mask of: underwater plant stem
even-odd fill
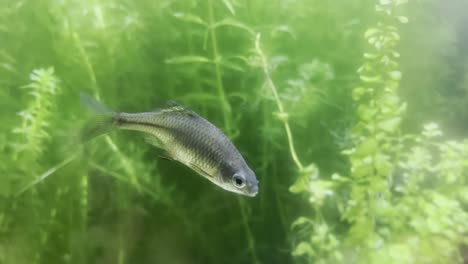
[[[99,99],[98,89],[96,77],[93,68],[89,59],[89,57],[83,47],[81,40],[76,32],[73,32],[73,40],[75,41],[76,45],[86,67],[87,72],[89,77],[91,81],[93,92],[97,99]]]
[[[88,221],[89,199],[89,191],[88,172],[84,172],[81,178],[80,185],[80,199],[81,227],[81,231],[85,234],[88,227]],[[82,261],[79,263],[85,263],[85,262],[87,258],[87,250],[83,249],[81,249],[78,253],[79,255],[79,259]]]
[[[120,264],[125,264],[125,254],[126,256],[124,241],[122,227],[123,226],[119,225],[118,236],[118,246],[117,263]]]
[[[141,191],[141,187],[136,176],[133,166],[131,164],[128,159],[120,150],[114,142],[110,137],[106,135],[105,140],[112,151],[114,151],[119,158],[122,162],[122,166],[128,174],[132,183],[136,187],[138,191]]]
[[[251,251],[251,254],[253,259],[252,263],[257,264],[261,263],[258,258],[255,247],[255,242],[250,228],[249,228],[246,209],[244,202],[241,197],[238,197],[238,200],[240,208],[242,220],[246,230],[247,241],[249,250]]]
[[[94,95],[99,100],[99,88],[97,82],[96,76],[92,65],[79,37],[79,36],[75,31],[73,34],[73,38],[81,56],[84,63],[86,67],[87,72],[90,79]],[[122,162],[124,168],[128,174],[138,191],[141,191],[141,187],[136,176],[133,168],[127,158],[120,150],[111,138],[107,135],[105,135],[105,140],[108,145],[117,155]]]
[[[43,173],[34,180],[20,190],[17,194],[17,196],[23,193],[35,185],[44,180],[48,177],[53,174],[58,170],[65,166],[75,159],[78,155],[74,154],[61,162],[58,164],[52,167]]]
[[[230,137],[232,133],[231,118],[231,108],[229,103],[226,97],[222,79],[221,69],[220,64],[220,56],[218,47],[217,42],[216,30],[214,26],[215,22],[214,18],[213,1],[209,0],[208,4],[209,22],[209,30],[212,47],[212,53],[215,71],[216,81],[216,85],[219,96],[222,104],[224,124],[228,134]]]
[[[257,34],[256,38],[255,47],[257,53],[260,58],[261,62],[261,66],[263,70],[265,77],[266,81],[266,85],[270,88],[273,94],[279,111],[278,116],[283,123],[286,131],[290,152],[293,160],[300,172],[303,170],[303,166],[299,159],[295,150],[292,134],[287,118],[288,118],[288,114],[284,111],[284,107],[278,94],[276,86],[273,81],[270,74],[269,69],[269,65],[266,57],[263,51],[260,46],[260,34]]]
[[[218,47],[217,42],[216,30],[214,26],[215,23],[213,1],[209,0],[208,3],[209,25],[209,30],[211,42],[212,50],[212,55],[215,69],[216,81],[216,85],[217,89],[222,105],[224,124],[228,137],[232,137],[233,132],[232,127],[231,112],[231,107],[227,99],[222,80],[222,74],[220,64],[220,56]],[[238,201],[242,217],[242,223],[245,229],[246,234],[248,241],[249,249],[253,258],[254,262],[252,263],[260,263],[256,254],[255,248],[255,244],[250,227],[248,223],[246,212],[245,213],[246,206],[239,198]]]

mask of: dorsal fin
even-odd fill
[[[168,108],[180,106],[183,106],[176,101],[174,100],[169,100],[165,102],[165,107]]]
[[[171,112],[176,113],[193,116],[196,116],[196,114],[191,110],[185,107],[173,100],[169,100],[171,101],[167,101],[165,105],[166,107],[162,109],[159,109],[159,111],[166,112]]]

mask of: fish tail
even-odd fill
[[[118,113],[101,103],[91,96],[85,93],[80,93],[81,103],[87,107],[93,113],[91,118],[83,125],[79,134],[79,140],[83,143],[87,142],[92,139],[99,136],[103,135],[109,132],[115,128],[117,122]]]

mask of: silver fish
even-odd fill
[[[228,191],[254,197],[258,192],[258,181],[254,173],[249,167],[242,156],[233,144],[223,132],[211,123],[194,112],[178,104],[174,104],[169,107],[150,112],[136,113],[127,113],[114,111],[109,109],[90,96],[82,93],[81,98],[82,102],[97,113],[82,129],[81,136],[84,141],[106,133],[115,128],[145,132],[149,143],[166,151],[169,157],[180,162],[215,184]]]

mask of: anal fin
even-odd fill
[[[159,158],[170,161],[174,161],[174,159],[168,155],[158,155]]]

